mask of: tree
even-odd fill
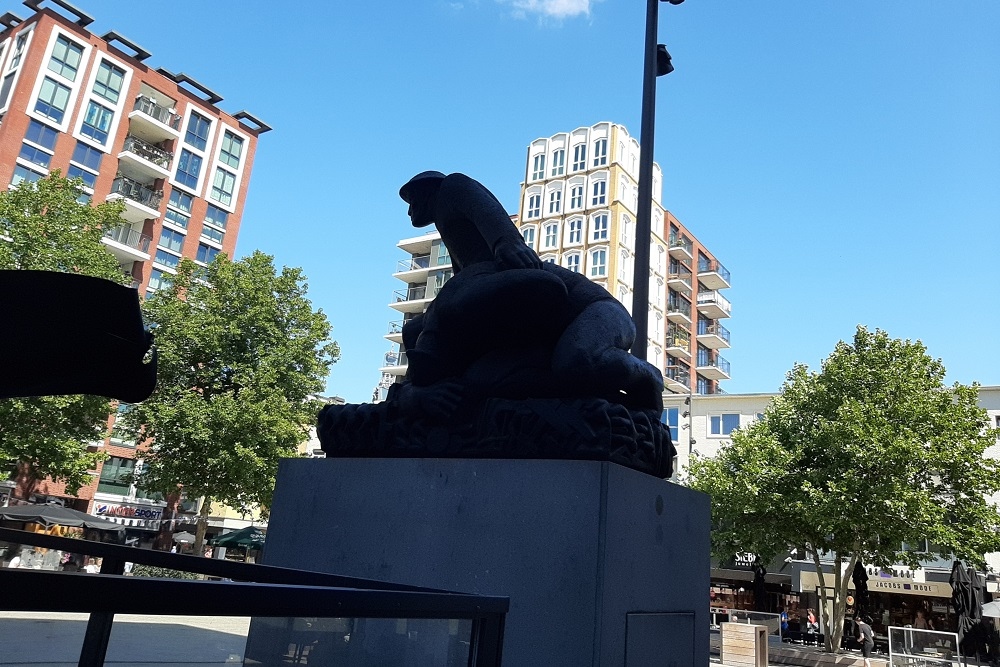
[[[306,295],[307,285],[300,269],[286,267],[277,275],[271,257],[259,252],[235,262],[220,254],[205,270],[189,260],[182,261],[171,285],[145,300],[146,315],[155,333],[158,356],[158,386],[151,397],[128,412],[125,420],[130,429],[154,441],[135,480],[142,488],[170,495],[182,488],[188,498],[203,498],[201,516],[207,518],[209,505],[216,500],[242,511],[269,507],[279,459],[296,455],[296,446],[304,441],[319,409],[312,397],[322,390],[330,366],[339,358],[339,346],[329,339],[331,327],[322,311],[314,311]],[[198,523],[196,553],[203,544],[205,520]]]
[[[82,181],[64,179],[56,172],[34,183],[24,181],[14,188],[0,193],[0,270],[45,270],[84,274],[127,284],[132,281],[100,240],[106,231],[121,224],[122,202],[108,202],[93,206],[78,202]],[[103,439],[110,410],[109,400],[101,396],[69,396],[7,399],[0,400],[0,466],[17,468],[18,492],[27,499],[42,480],[48,477],[64,483],[72,494],[91,480],[89,474],[104,457],[102,453],[86,451],[86,443]]]
[[[839,342],[818,373],[798,364],[788,374],[781,392],[758,421],[736,432],[715,459],[695,459],[690,470],[691,486],[713,496],[713,552],[723,558],[740,551],[753,551],[768,561],[784,549],[804,548],[811,554],[819,580],[827,651],[840,651],[850,576],[857,562],[885,567],[897,562],[915,566],[933,556],[922,548],[904,551],[904,545],[934,544],[941,552],[983,567],[985,554],[1000,548],[1000,513],[986,500],[1000,489],[1000,465],[984,455],[1000,431],[989,428],[986,412],[977,406],[977,386],[945,385],[943,363],[930,357],[921,343],[890,338],[884,331],[858,327],[852,343]],[[833,573],[823,574],[822,557],[833,558]]]

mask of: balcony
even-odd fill
[[[676,291],[690,294],[692,290],[692,271],[688,268],[683,266],[677,269],[672,269],[668,271],[667,278],[667,285]]]
[[[384,354],[384,363],[379,372],[399,376],[405,375],[408,363],[405,352],[395,350],[391,350]]]
[[[119,168],[125,176],[129,176],[138,181],[148,182],[156,179],[167,178],[171,175],[169,170],[174,154],[133,135],[127,135],[122,150],[118,155],[119,161]]]
[[[730,347],[730,332],[718,322],[712,322],[710,325],[702,321],[699,325],[697,336],[698,343],[710,349],[721,349]]]
[[[709,291],[705,292],[699,292],[697,299],[697,305],[698,311],[711,319],[727,318],[731,316],[731,305],[729,301],[719,293],[715,291]]]
[[[664,379],[665,388],[674,393],[689,393],[690,389],[689,384],[690,371],[685,367],[675,366],[668,366],[665,368]]]
[[[693,258],[693,244],[691,240],[685,236],[671,235],[669,242],[669,252],[670,256],[680,260],[686,260],[690,262]]]
[[[426,282],[428,273],[431,268],[431,260],[429,255],[421,255],[398,261],[393,277],[407,283]]]
[[[690,335],[685,331],[678,330],[673,332],[668,330],[665,343],[667,354],[677,357],[691,358],[690,341]]]
[[[159,208],[163,195],[162,191],[155,191],[139,182],[124,176],[119,176],[112,183],[111,191],[106,200],[123,199],[127,208],[121,216],[130,222],[137,223],[150,219],[158,218],[160,214]]]
[[[698,279],[700,286],[712,290],[726,289],[730,287],[730,274],[728,270],[716,260],[699,262],[698,271]]]
[[[697,372],[705,378],[715,380],[726,380],[730,379],[730,363],[718,354],[713,358],[706,356],[700,356],[697,363]]]
[[[678,300],[672,301],[667,304],[666,315],[668,320],[690,327],[692,322],[691,315],[692,311],[691,304],[686,301]]]
[[[398,320],[389,322],[388,332],[384,337],[395,344],[402,344],[402,328],[405,322],[404,320]]]
[[[151,240],[149,236],[142,234],[126,224],[106,231],[102,240],[111,252],[121,262],[148,261],[150,257],[148,250]]]
[[[389,304],[391,308],[403,313],[422,313],[430,303],[436,294],[437,289],[426,285],[422,285],[401,290],[394,291],[393,296],[393,302]]]
[[[155,100],[145,95],[138,95],[129,116],[130,123],[129,133],[139,137],[150,143],[157,143],[161,141],[180,138],[179,130],[181,118],[174,109],[158,105]]]

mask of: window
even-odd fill
[[[578,185],[571,188],[571,192],[570,209],[579,209],[583,207],[583,193],[584,189],[582,185]]]
[[[80,130],[80,134],[89,137],[102,144],[106,143],[108,138],[108,134],[114,115],[113,111],[90,100],[83,123]]]
[[[127,413],[134,409],[134,405],[127,403],[119,403],[116,413],[115,421],[112,427],[110,438],[113,443],[119,446],[134,448],[136,444],[130,433],[125,430],[124,418],[126,417]]]
[[[164,228],[161,233],[160,239],[158,243],[159,247],[180,253],[182,249],[185,239],[185,235],[176,231],[170,229]]]
[[[536,218],[540,216],[541,202],[541,194],[533,194],[529,196],[527,211],[527,218]]]
[[[201,243],[200,243],[197,250],[196,261],[208,264],[219,254],[219,250]]]
[[[557,254],[549,254],[541,256],[540,259],[543,263],[547,263],[549,264],[556,265],[557,261]]]
[[[165,214],[165,222],[168,222],[186,230],[190,219],[190,217],[172,209],[168,208]]]
[[[580,171],[586,168],[586,144],[579,144],[573,147],[573,162],[572,167],[573,171]]]
[[[94,85],[93,92],[113,103],[117,103],[119,99],[120,94],[124,81],[125,71],[103,59],[99,66]]]
[[[713,365],[711,351],[700,344],[697,347],[697,365],[702,367]]]
[[[582,234],[583,222],[582,218],[574,218],[569,221],[568,225],[569,229],[568,236],[568,244],[577,244],[582,243]]]
[[[203,225],[201,233],[201,236],[206,239],[221,245],[223,243],[224,235],[224,231],[215,228],[208,225]]]
[[[549,205],[549,214],[555,214],[560,212],[561,206],[561,196],[562,194],[561,190],[557,190],[550,192]]]
[[[552,163],[551,176],[560,176],[564,174],[565,155],[565,149],[560,148],[555,151],[554,150]]]
[[[590,256],[590,278],[606,276],[607,270],[607,250],[602,248],[591,251]]]
[[[208,119],[196,113],[192,112],[190,116],[184,142],[200,150],[205,150],[211,124]]]
[[[632,221],[628,215],[622,215],[621,236],[621,243],[631,249],[632,247],[632,241],[631,237],[632,231]]]
[[[72,156],[73,161],[93,171],[99,171],[104,153],[99,150],[82,142],[78,141]]]
[[[172,206],[185,213],[190,214],[193,201],[193,197],[186,193],[177,190],[173,190],[168,201],[168,205]]]
[[[97,492],[127,495],[130,487],[127,478],[134,470],[136,460],[113,456],[105,460],[102,467]]]
[[[543,248],[548,249],[554,248],[557,246],[558,234],[558,223],[552,223],[544,225],[544,239]]]
[[[152,290],[165,289],[169,286],[172,279],[171,275],[153,267],[150,273],[150,279],[147,287]]]
[[[545,163],[545,158],[544,154],[539,154],[534,157],[532,175],[532,180],[544,179]]]
[[[591,206],[600,206],[606,204],[606,181],[600,180],[593,183]]]
[[[522,235],[524,239],[527,246],[535,250],[535,228],[533,227],[522,228]]]
[[[19,164],[15,165],[11,183],[12,187],[16,186],[22,182],[27,181],[33,183],[37,181],[45,175],[27,168]]]
[[[569,270],[576,273],[580,273],[580,263],[581,255],[577,251],[576,253],[569,254],[564,257],[565,267]]]
[[[175,178],[177,182],[192,189],[197,189],[198,181],[202,162],[202,158],[186,149],[182,149]]]
[[[0,108],[6,107],[10,91],[12,87],[15,74],[11,73],[4,77],[2,83],[0,86]]]
[[[31,32],[24,32],[18,36],[8,71],[13,71],[20,63],[28,37]]]
[[[79,178],[83,181],[85,186],[93,190],[95,186],[97,175],[74,164],[70,164],[67,170],[67,178]]]
[[[178,256],[163,250],[158,250],[153,260],[157,263],[170,268],[175,268],[179,265],[181,258]]]
[[[35,120],[31,120],[30,124],[25,136],[26,140],[50,150],[54,150],[55,145],[59,132]]]
[[[74,81],[79,67],[82,56],[82,47],[60,35],[57,40],[48,64],[48,69],[71,81]]]
[[[235,169],[239,167],[240,158],[242,153],[243,139],[228,131],[227,130],[224,134],[220,156],[220,161]]]
[[[225,231],[228,218],[228,213],[217,207],[212,205],[208,205],[204,222]],[[444,248],[445,247],[442,243],[440,247]],[[444,263],[450,263],[450,259],[449,261]]]
[[[34,110],[38,113],[50,118],[58,123],[62,122],[69,99],[70,89],[66,86],[46,77],[42,83]]]
[[[235,176],[229,172],[221,168],[217,168],[210,195],[211,199],[219,202],[225,205],[231,205],[233,192],[235,185]]]
[[[27,143],[23,143],[19,155],[19,157],[35,164],[43,168],[48,168],[52,155],[48,152],[42,149]]]
[[[592,231],[591,240],[594,241],[608,240],[608,215],[603,213],[594,216],[592,224]]]
[[[631,276],[629,270],[629,260],[630,258],[628,250],[622,250],[620,254],[619,268],[618,277],[619,281],[626,282],[631,282]]]
[[[606,138],[597,140],[594,145],[594,158],[593,165],[596,167],[607,165],[607,147],[608,143]]]
[[[721,436],[728,436],[733,431],[739,428],[740,417],[739,413],[725,413],[717,415],[710,415],[710,435]]]

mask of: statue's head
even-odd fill
[[[399,194],[402,199],[409,204],[408,214],[414,227],[424,227],[433,223],[433,211],[437,192],[441,182],[446,177],[443,173],[436,171],[427,171],[417,174],[401,187]]]

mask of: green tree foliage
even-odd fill
[[[943,363],[930,357],[921,343],[890,338],[884,331],[858,328],[852,343],[840,342],[817,374],[798,364],[789,372],[780,394],[757,422],[734,433],[715,459],[695,459],[690,469],[691,485],[713,496],[713,552],[723,559],[743,550],[757,553],[767,562],[782,550],[806,546],[820,577],[827,650],[839,650],[845,615],[848,586],[855,562],[880,566],[901,562],[916,566],[933,554],[903,549],[903,545],[923,545],[925,538],[950,556],[984,567],[984,554],[1000,549],[1000,514],[986,500],[1000,489],[1000,465],[983,454],[996,441],[998,430],[989,428],[986,412],[977,406],[978,386],[944,385]],[[840,566],[823,576],[819,555],[826,554]]]
[[[205,497],[204,507],[214,499],[242,511],[269,507],[279,459],[296,455],[296,446],[307,439],[309,426],[314,424],[318,408],[311,397],[321,391],[330,366],[339,356],[339,347],[329,339],[331,327],[323,311],[314,311],[306,295],[306,281],[300,269],[285,267],[277,274],[271,257],[259,252],[235,262],[220,254],[205,270],[188,260],[182,261],[170,287],[157,292],[145,302],[146,316],[154,328],[158,359],[158,385],[153,395],[128,413],[129,426],[154,442],[136,481],[144,488],[169,495],[182,488],[189,498]],[[199,537],[204,536],[204,523],[199,526]]]
[[[123,203],[111,202],[92,206],[78,202],[81,182],[65,179],[56,172],[34,183],[23,182],[11,190],[0,192],[0,270],[46,270],[85,274],[127,284],[131,281],[101,241],[105,231],[122,224]],[[19,475],[19,492],[24,496],[30,495],[39,481],[48,477],[65,482],[71,493],[91,481],[87,470],[93,470],[104,455],[86,451],[84,444],[104,439],[110,402],[100,396],[67,396],[0,400],[0,464],[5,468],[16,467]]]

